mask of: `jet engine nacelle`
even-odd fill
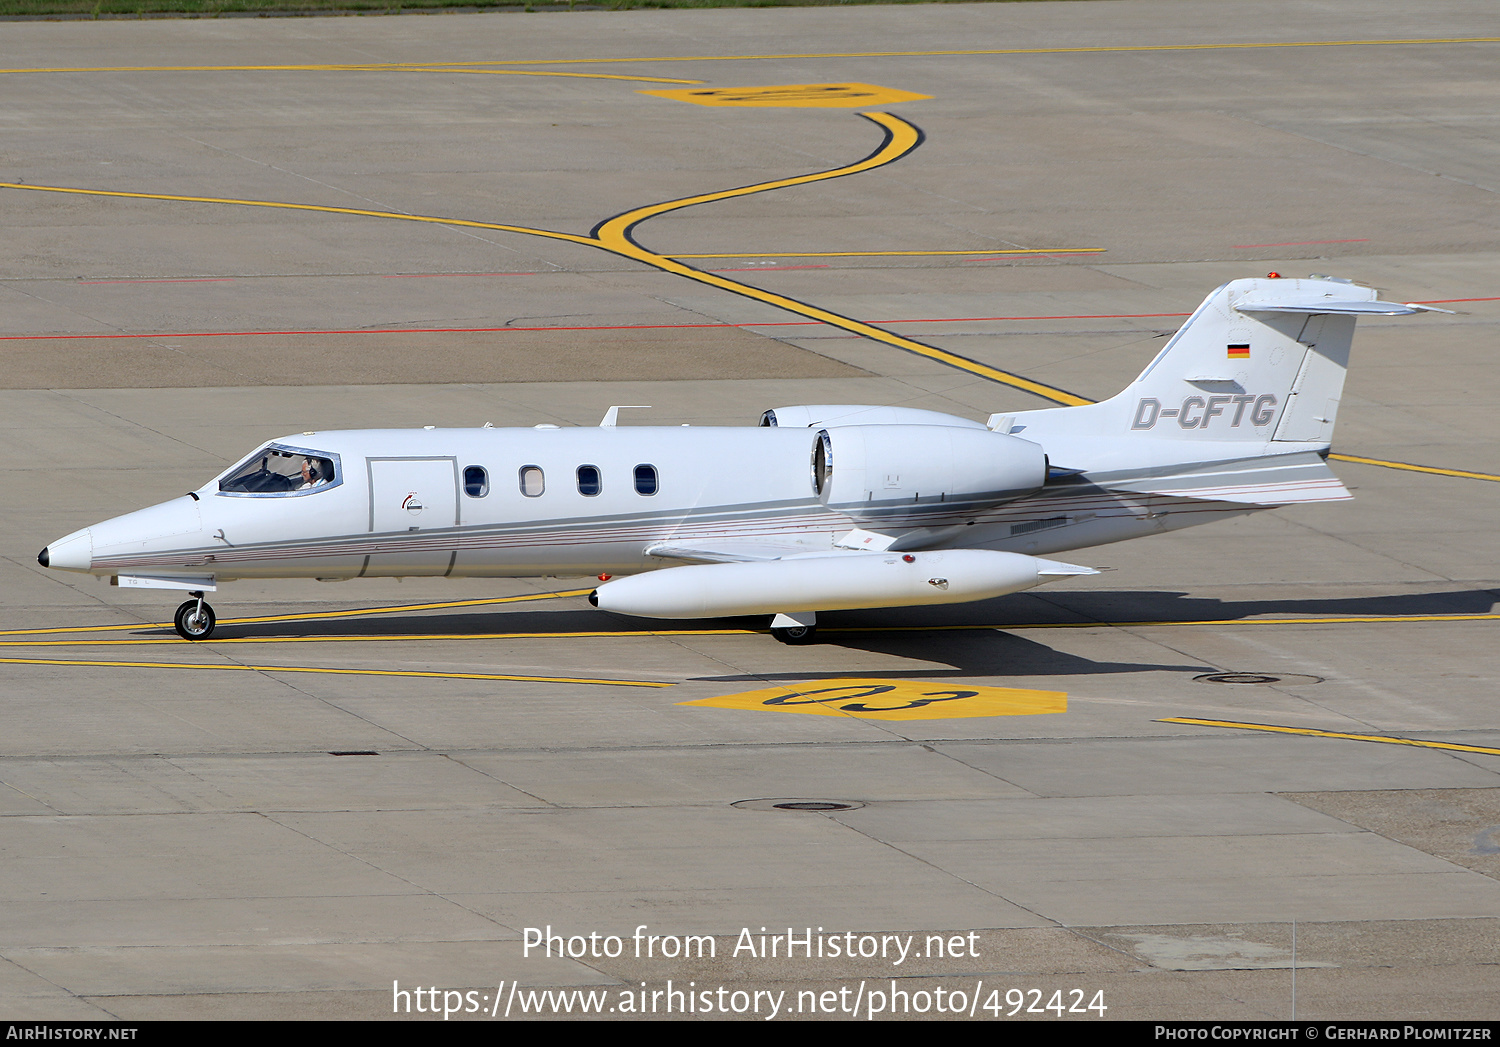
[[[602,610],[650,618],[693,618],[957,603],[990,598],[1027,589],[1056,577],[1095,573],[1091,569],[1016,553],[985,550],[947,550],[900,554],[853,553],[762,562],[681,566],[608,581],[591,593],[590,602]]]
[[[907,521],[932,514],[976,511],[1029,495],[1044,486],[1047,469],[1046,457],[1039,445],[1019,438],[982,429],[926,425],[835,426],[818,431],[813,447],[813,486],[824,505],[860,520]]]

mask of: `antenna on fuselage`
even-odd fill
[[[618,412],[623,409],[650,409],[651,405],[620,405],[610,407],[599,424],[599,427],[617,427]]]

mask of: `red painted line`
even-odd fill
[[[543,275],[538,271],[530,271],[526,272],[510,272],[476,273],[461,272],[455,273],[418,273],[396,274],[381,274],[381,278],[391,279],[412,278],[469,277],[519,276],[524,275]]]
[[[395,334],[483,333],[517,331],[593,331],[643,329],[680,329],[741,327],[766,325],[740,325],[717,323],[699,324],[607,325],[584,327],[490,327],[468,328],[414,328],[321,330],[255,330],[247,331],[101,334],[0,335],[0,341],[21,340],[152,339],[269,336]],[[818,325],[819,321],[803,321],[799,324]]]
[[[1181,317],[1193,315],[1188,312],[1169,312],[1163,313],[1129,314],[1086,314],[968,317],[908,319],[873,321],[881,324],[1010,321],[1140,318]],[[742,326],[762,326],[760,325],[738,325]]]
[[[831,266],[824,264],[816,264],[814,265],[784,266],[761,266],[745,268],[732,268],[704,270],[710,272],[755,272],[778,271],[801,269],[825,269]]]
[[[1412,303],[1415,304],[1436,304],[1466,302],[1493,301],[1500,301],[1500,296],[1494,297],[1460,298],[1448,299],[1428,300]]]
[[[76,281],[80,285],[129,284],[162,284],[185,283],[220,282],[233,282],[235,278],[183,278],[179,279],[131,279]]]
[[[795,326],[822,326],[821,321],[767,321],[735,324],[723,323],[522,327],[407,328],[225,331],[163,333],[0,335],[0,341],[37,340],[149,339],[316,335],[487,333],[522,332],[749,328]],[[1078,315],[959,317],[881,320],[872,322],[885,325],[920,323],[957,323],[1007,321],[1184,317],[1191,313],[1174,312],[1138,314],[1082,314]]]
[[[1053,251],[1033,250],[1029,251],[1027,255],[1018,255],[1013,253],[1008,255],[988,255],[981,253],[963,256],[957,260],[966,261],[1012,261],[1029,257],[1042,258],[1054,256],[1066,256],[1083,253],[1099,253],[1102,249],[1058,249]]]
[[[1363,242],[1370,242],[1368,238],[1359,239],[1327,240],[1283,243],[1258,244],[1248,245],[1232,245],[1232,249],[1241,249],[1290,246],[1299,246],[1325,244],[1333,244]]]

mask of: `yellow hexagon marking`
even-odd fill
[[[644,90],[640,93],[709,106],[788,107],[818,107],[851,108],[927,99],[932,96],[861,83],[832,83],[827,84],[781,85],[723,88],[707,88]]]
[[[810,682],[677,703],[682,705],[774,711],[883,720],[913,720],[1066,713],[1066,692],[957,685],[920,681],[865,679],[841,679]]]

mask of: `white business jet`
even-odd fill
[[[617,427],[614,407],[600,426],[311,432],[272,441],[197,491],[72,533],[41,551],[42,566],[109,577],[119,586],[186,591],[175,626],[190,641],[209,637],[216,619],[203,594],[234,578],[598,576],[590,602],[599,609],[665,620],[770,614],[772,635],[789,644],[813,640],[817,611],[954,603],[992,598],[1093,569],[1045,558],[1050,554],[1164,532],[1271,507],[1351,497],[1326,463],[1357,316],[1411,314],[1427,307],[1380,301],[1375,291],[1340,279],[1241,279],[1213,291],[1127,390],[1104,402],[991,416],[987,424],[925,410],[857,405],[796,406],[766,410],[757,428]]]

